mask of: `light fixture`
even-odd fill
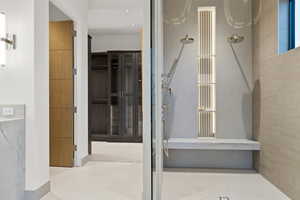
[[[13,35],[7,34],[6,27],[6,17],[5,13],[1,12],[0,13],[0,66],[2,67],[6,66],[6,50],[9,49],[16,49],[16,35]]]
[[[5,37],[6,37],[6,19],[5,14],[0,12],[0,37],[1,39]],[[6,46],[4,42],[0,42],[0,67],[4,67],[6,64]]]

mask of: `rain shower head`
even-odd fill
[[[234,34],[229,37],[228,38],[228,42],[232,44],[239,43],[243,41],[244,41],[245,37],[241,35],[235,34]]]
[[[176,71],[177,67],[177,66],[182,55],[184,49],[187,44],[192,44],[194,42],[194,38],[189,37],[188,33],[185,37],[180,40],[181,44],[182,44],[178,55],[175,59],[171,67],[169,73],[165,75],[164,84],[164,88],[168,88],[169,90],[169,87],[172,81]]]
[[[194,42],[194,38],[192,38],[187,35],[186,36],[186,37],[180,40],[182,44],[190,44]]]

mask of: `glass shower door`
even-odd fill
[[[161,200],[163,167],[163,143],[162,120],[162,78],[163,54],[162,43],[163,45],[162,36],[162,0],[151,0],[149,1],[145,1],[145,7],[144,11],[145,15],[145,24],[143,28],[143,96],[143,125],[144,159],[144,183],[143,200]]]
[[[162,117],[163,109],[162,111],[163,103],[162,87],[163,63],[164,65],[163,56],[163,10],[162,8],[163,4],[162,0],[152,0],[151,19],[151,44],[152,50],[151,54],[152,60],[151,72],[152,82],[151,87],[152,95],[151,93],[152,101],[152,200],[162,200],[162,190],[163,168],[163,138],[164,140],[163,131]]]

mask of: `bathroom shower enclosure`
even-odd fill
[[[150,70],[143,73],[151,72],[151,80],[145,81],[144,89],[151,88],[151,103],[151,107],[143,107],[151,110],[152,115],[144,116],[144,123],[151,122],[151,162],[149,154],[145,154],[145,160],[151,163],[151,175],[145,163],[145,177],[151,180],[151,187],[146,184],[144,190],[152,193],[153,199],[158,200],[164,199],[163,182],[164,168],[229,168],[248,169],[252,167],[252,149],[245,151],[216,151],[212,148],[218,148],[218,142],[230,140],[247,141],[252,139],[252,98],[248,88],[248,82],[243,79],[252,80],[252,24],[258,22],[260,9],[253,11],[251,0],[152,0],[147,6],[152,8],[146,12],[146,23],[150,25],[145,27],[145,48],[149,47],[149,52],[145,51],[145,55],[151,54],[151,58],[145,57],[144,63],[151,60]],[[234,57],[228,38],[237,41],[234,45],[237,52]],[[212,142],[215,146],[205,151],[201,151],[201,146],[203,142],[209,146]],[[150,127],[144,126],[144,133],[148,131]],[[235,56],[239,58],[239,66]],[[147,29],[152,33],[147,35]],[[233,36],[243,36],[237,38]],[[199,149],[194,147],[198,145]]]

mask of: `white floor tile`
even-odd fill
[[[76,168],[65,170],[61,173],[57,173],[56,169],[51,169],[51,172],[55,171],[53,176],[51,174],[51,186],[52,194],[54,194],[55,198],[63,200],[97,200],[101,199],[122,200],[141,200],[142,192],[142,167],[140,163],[122,163],[112,162],[114,163],[106,162],[89,162],[87,165],[81,168]],[[43,199],[48,200],[53,199],[50,194],[49,199]]]
[[[142,144],[131,144],[97,143],[92,146],[94,146],[94,161],[89,162],[86,166],[79,168],[51,168],[51,186],[52,192],[41,200],[142,200]],[[206,170],[185,169],[177,170],[165,170],[163,177],[163,200],[219,200],[219,196],[227,196],[232,200],[289,200],[288,198],[259,174],[252,171]]]
[[[142,144],[112,143],[98,142],[93,144],[93,152],[92,161],[83,167],[79,168],[51,168],[50,174],[51,176],[51,193],[41,200],[121,200],[142,200]]]
[[[91,160],[96,161],[100,161],[119,162],[134,162],[141,163],[143,158],[143,145],[140,143],[114,143],[98,142],[94,142],[93,141],[92,146],[93,153],[91,157]]]
[[[163,195],[163,200],[219,200],[221,196],[229,197],[232,200],[288,200],[290,199],[286,196],[259,174],[254,172],[234,171],[228,172],[223,170],[217,172],[213,170],[201,171],[203,170],[181,170],[179,171],[172,171],[164,172]]]

